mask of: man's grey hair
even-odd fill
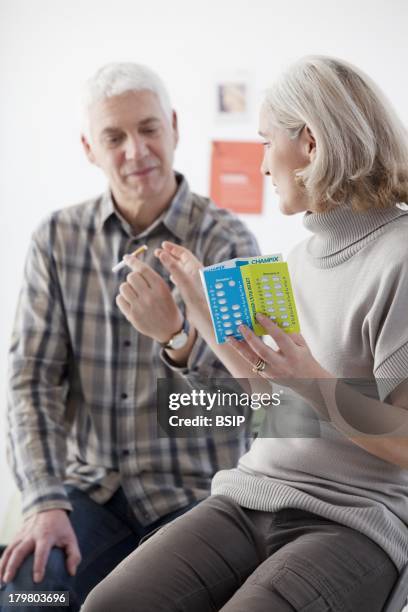
[[[89,108],[95,103],[101,100],[128,92],[135,91],[147,90],[156,94],[163,111],[168,120],[171,121],[172,115],[172,106],[168,92],[161,78],[152,70],[146,66],[137,63],[129,62],[113,62],[105,65],[98,69],[96,73],[85,83],[82,100],[83,104],[83,111],[85,123],[84,127],[85,133],[89,133],[88,118]]]

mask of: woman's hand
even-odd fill
[[[265,315],[258,313],[255,317],[268,333],[276,348],[271,348],[259,337],[245,325],[238,327],[245,340],[240,341],[230,336],[228,343],[251,367],[250,381],[251,387],[256,386],[254,376],[258,375],[265,379],[276,382],[293,390],[311,405],[323,420],[328,420],[328,415],[319,387],[319,379],[333,379],[333,376],[316,361],[301,334],[286,334]],[[258,369],[261,361],[265,363],[264,369]]]
[[[331,378],[330,373],[323,369],[314,358],[301,334],[286,334],[266,316],[260,313],[256,315],[258,321],[277,345],[277,351],[269,347],[244,324],[238,328],[244,338],[243,342],[231,337],[227,341],[253,368],[260,358],[266,364],[264,370],[255,372],[268,379],[308,379]]]
[[[177,287],[186,306],[187,319],[199,330],[201,321],[207,321],[210,317],[209,311],[201,281],[199,271],[203,266],[193,253],[186,248],[167,241],[162,243],[162,248],[155,251],[155,255],[170,274],[171,279]]]

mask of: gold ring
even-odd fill
[[[259,358],[255,365],[252,368],[252,372],[256,373],[257,374],[264,371],[266,367],[266,363],[263,359]]]

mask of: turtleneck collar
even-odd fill
[[[302,225],[314,235],[308,240],[307,251],[317,267],[328,268],[333,267],[345,261],[384,231],[386,225],[404,215],[408,215],[408,211],[397,206],[384,210],[372,209],[366,212],[356,212],[349,207],[344,205],[326,212],[318,213],[307,212],[304,217]]]

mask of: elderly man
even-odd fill
[[[222,467],[233,467],[246,448],[243,434],[223,440],[211,438],[157,438],[156,380],[160,378],[193,380],[198,371],[210,378],[226,373],[213,354],[184,319],[183,305],[153,252],[167,239],[189,247],[204,264],[257,253],[256,241],[240,221],[205,198],[191,192],[184,177],[173,170],[173,158],[178,139],[177,118],[161,80],[147,68],[134,64],[113,64],[102,67],[88,83],[85,97],[86,125],[81,139],[88,159],[103,170],[109,185],[106,193],[84,203],[58,211],[40,225],[32,237],[12,340],[9,400],[9,459],[23,499],[24,525],[2,557],[0,571],[7,593],[22,591],[69,591],[70,610],[78,610],[87,593],[136,547],[145,534],[182,513],[208,495],[212,475]],[[112,274],[112,267],[144,243],[148,247],[135,290],[143,293],[144,307],[123,316],[115,301],[125,279],[134,279],[128,268]]]

